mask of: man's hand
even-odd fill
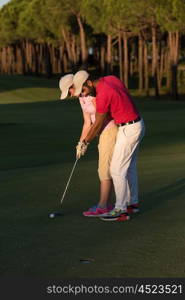
[[[85,141],[79,142],[81,141],[79,141],[76,147],[76,158],[78,158],[78,159],[82,156],[84,156],[87,150],[87,148],[89,144],[90,143],[85,143]]]

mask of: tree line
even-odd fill
[[[155,87],[155,95],[159,98],[161,89],[164,87],[166,91],[170,93],[173,99],[178,99],[178,79],[177,72],[179,63],[185,56],[185,41],[184,37],[185,27],[185,0],[77,0],[11,0],[8,4],[4,5],[0,11],[0,74],[32,74],[39,75],[44,74],[49,77],[53,74],[63,74],[75,71],[79,68],[95,67],[100,74],[110,74],[116,72],[129,88],[130,79],[138,78],[138,89],[148,95],[151,84]]]

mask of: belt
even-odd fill
[[[120,123],[116,125],[119,127],[126,125],[133,124],[141,120],[141,118],[139,117],[137,118],[136,119],[125,123]]]

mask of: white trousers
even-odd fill
[[[137,156],[139,145],[143,137],[145,132],[145,128],[143,120],[132,124],[119,127],[115,146],[110,167],[110,171],[113,181],[116,197],[115,209],[120,209],[126,211],[128,204],[134,204],[138,203],[138,193],[137,170]]]

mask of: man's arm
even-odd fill
[[[92,126],[90,130],[84,140],[86,142],[84,143],[88,143],[91,142],[94,138],[100,131],[106,118],[107,114],[105,113],[96,113],[96,118],[95,122]]]

